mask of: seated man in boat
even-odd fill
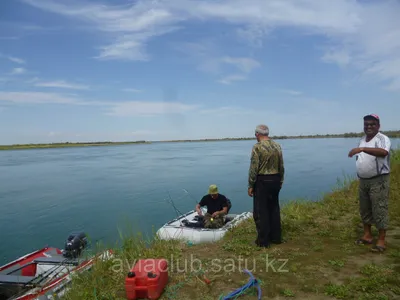
[[[204,228],[219,228],[223,226],[225,220],[225,216],[228,212],[230,208],[230,201],[223,195],[218,192],[218,187],[215,185],[210,185],[209,187],[208,194],[203,197],[200,202],[196,206],[196,210],[199,216],[202,216],[202,211],[200,207],[207,206],[207,212],[204,217]]]

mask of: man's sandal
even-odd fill
[[[385,247],[377,245],[376,245],[372,247],[371,250],[373,252],[379,253],[383,253],[386,249]]]
[[[357,245],[368,245],[372,244],[372,240],[370,241],[366,240],[361,238],[361,239],[356,240],[355,243]]]

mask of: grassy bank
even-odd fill
[[[260,282],[264,300],[267,296],[276,299],[292,298],[303,299],[393,299],[400,296],[400,201],[400,151],[394,151],[392,158],[391,188],[390,195],[390,229],[387,236],[387,250],[383,255],[370,252],[368,246],[355,246],[354,241],[363,233],[358,212],[357,181],[346,181],[318,202],[292,202],[282,207],[282,222],[286,243],[262,250],[254,247],[255,229],[252,219],[231,231],[218,243],[192,246],[180,243],[155,240],[148,247],[144,238],[139,235],[122,237],[122,243],[116,251],[116,259],[106,262],[99,262],[93,271],[75,279],[66,299],[124,299],[124,279],[130,266],[139,258],[167,258],[170,263],[170,283],[161,299],[219,299],[222,294],[226,295],[247,283],[249,278],[241,269],[248,268]],[[256,299],[256,289],[251,289],[239,299]],[[206,284],[203,280],[202,271],[212,283]]]
[[[254,140],[254,137],[245,137],[239,138],[204,139],[188,140],[173,140],[151,141],[136,141],[114,142],[80,142],[82,143],[74,142],[57,143],[39,144],[22,144],[4,145],[0,145],[0,150],[15,150],[30,149],[53,148],[78,147],[99,146],[127,145],[132,144],[162,143],[196,142],[232,141],[249,140]],[[354,138],[363,136],[364,133],[360,132],[358,133],[353,132],[349,133],[334,134],[318,135],[311,135],[289,136],[272,136],[272,138],[277,140],[290,139],[310,139],[333,138]],[[400,138],[400,130],[396,131],[381,131],[386,135],[391,138]]]

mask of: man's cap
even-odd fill
[[[209,186],[208,193],[211,194],[218,194],[218,189],[217,185],[213,184]]]
[[[379,122],[380,120],[379,116],[375,114],[370,114],[365,116],[364,115],[364,120],[369,119],[373,119]]]

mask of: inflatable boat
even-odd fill
[[[225,218],[225,222],[223,227],[215,229],[204,228],[203,216],[199,216],[195,209],[178,217],[163,225],[156,233],[157,238],[164,240],[182,240],[192,244],[208,243],[217,241],[223,238],[227,231],[236,226],[245,220],[252,217],[252,212],[244,212],[240,214],[227,214]],[[207,212],[202,207],[203,215]]]
[[[6,299],[21,300],[32,300],[57,299],[62,296],[68,290],[68,285],[72,280],[71,275],[89,270],[93,265],[96,258],[108,259],[112,256],[112,252],[108,250],[98,255],[93,255],[89,258],[85,257],[84,252],[87,245],[87,236],[83,233],[72,233],[66,240],[64,249],[60,249],[52,247],[45,247],[23,256],[5,265],[0,267],[0,300]]]

